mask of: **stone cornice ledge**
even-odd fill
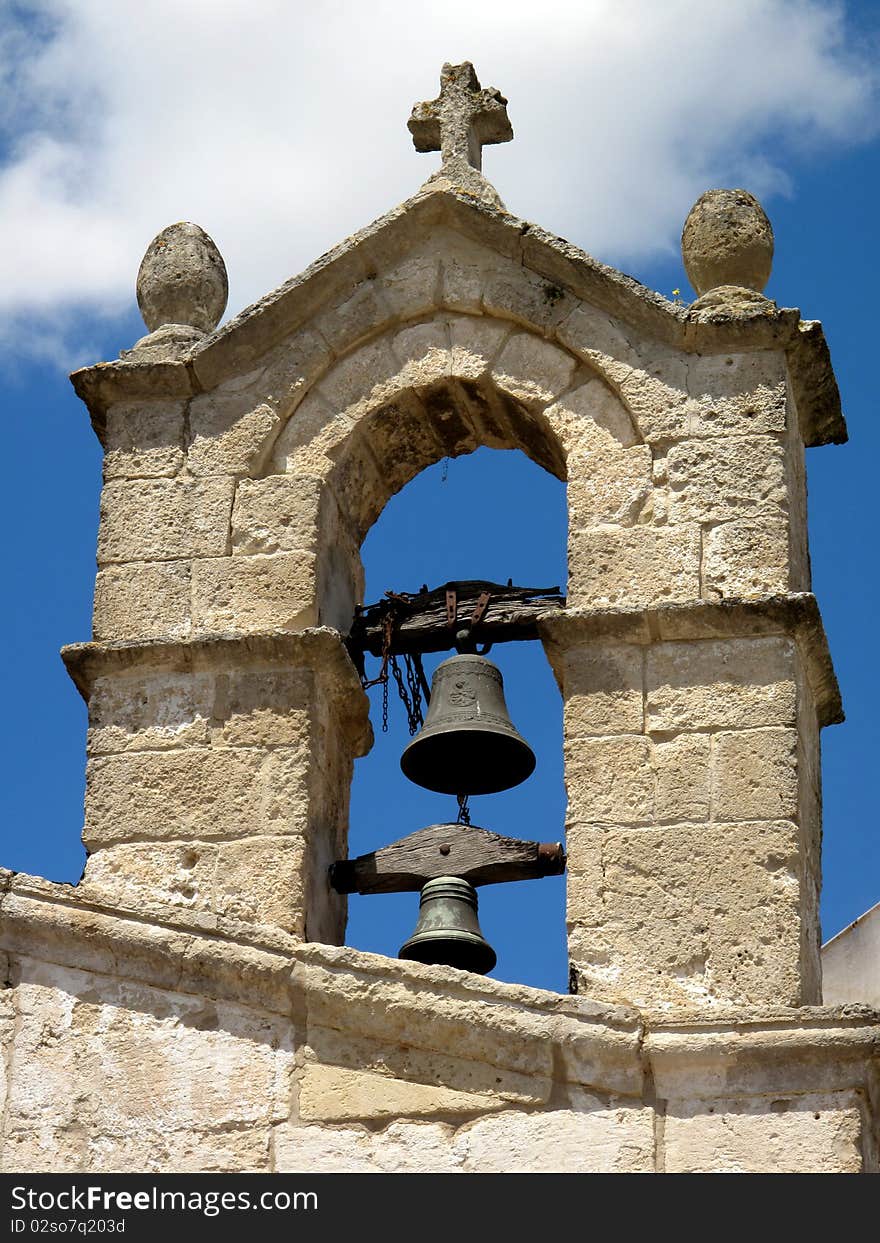
[[[88,701],[94,682],[101,677],[136,673],[140,671],[189,672],[248,667],[292,667],[312,669],[329,681],[328,693],[335,699],[341,716],[365,753],[372,741],[368,701],[339,631],[328,627],[317,627],[298,631],[279,631],[245,634],[223,633],[183,640],[97,641],[68,645],[61,649],[61,656],[71,677],[84,699]]]
[[[866,1067],[880,1059],[880,1013],[864,1005],[810,1007],[743,1014],[737,1017],[675,1021],[667,1017],[656,1024],[646,1015],[645,1054],[651,1066],[657,1095],[666,1099],[701,1097],[741,1097],[768,1093],[829,1092],[864,1087]]]
[[[306,1038],[330,1029],[361,1038],[488,1063],[506,1071],[584,1085],[612,1095],[638,1096],[643,1088],[642,1024],[635,1010],[464,974],[449,968],[423,966],[347,948],[303,943],[272,930],[227,926],[221,934],[186,926],[150,924],[132,914],[79,902],[74,888],[0,871],[0,952],[173,991],[237,1001],[288,1016]],[[251,936],[250,945],[232,938],[235,934]],[[257,944],[256,937],[265,934],[266,944]]]
[[[182,993],[236,1001],[286,1016],[313,1048],[329,1030],[382,1046],[389,1044],[491,1065],[508,1072],[582,1086],[616,1097],[642,1097],[652,1076],[655,1093],[663,1099],[829,1091],[864,1086],[870,1063],[880,1055],[880,1013],[860,1006],[725,1010],[721,1013],[655,1014],[408,962],[341,947],[302,943],[276,930],[230,922],[212,931],[192,924],[151,924],[133,914],[79,901],[74,888],[0,870],[0,963],[9,982],[15,983],[3,953]]]
[[[745,600],[721,600],[639,607],[577,609],[549,612],[538,619],[538,630],[559,681],[562,653],[574,643],[606,641],[647,646],[658,643],[782,635],[793,636],[802,652],[821,727],[844,721],[841,698],[816,597],[811,593],[790,593]]]

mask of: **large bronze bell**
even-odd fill
[[[467,881],[454,877],[441,877],[426,882],[421,891],[419,916],[414,934],[399,950],[399,957],[428,964],[446,965],[485,975],[496,965],[496,953],[482,935],[477,916],[478,903],[476,889]]]
[[[515,787],[530,776],[535,766],[534,753],[512,724],[505,704],[502,676],[498,668],[482,655],[456,655],[439,664],[434,674],[429,708],[423,727],[402,753],[401,767],[405,775],[416,784],[439,793],[459,795],[478,795],[495,793]]]

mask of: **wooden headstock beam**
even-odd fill
[[[446,875],[458,876],[476,886],[539,878],[564,873],[567,858],[561,843],[543,843],[505,837],[479,827],[456,824],[441,824],[424,828],[392,844],[350,860],[337,861],[330,867],[330,884],[337,892],[366,894],[417,891],[429,880]]]

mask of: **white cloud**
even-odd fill
[[[37,0],[30,4],[0,0],[0,151],[0,313],[7,317],[0,344],[26,335],[45,317],[47,340],[35,348],[53,356],[84,349],[78,330],[84,305],[106,315],[131,305],[136,270],[149,238],[174,219],[195,219],[215,237],[230,270],[230,313],[276,286],[320,253],[414,191],[438,163],[413,151],[405,124],[412,102],[435,95],[442,61],[472,58],[483,83],[506,93],[517,141],[486,152],[485,170],[513,211],[553,229],[608,262],[631,263],[672,248],[691,202],[708,185],[745,184],[761,196],[786,191],[792,162],[834,144],[867,137],[876,83],[838,4],[790,0],[739,0],[735,5],[692,0],[426,0],[308,0]]]

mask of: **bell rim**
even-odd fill
[[[435,933],[425,933],[417,934],[407,940],[399,950],[398,955],[401,960],[420,962],[424,965],[448,965],[450,964],[427,963],[407,952],[415,946],[431,944],[440,940],[468,945],[481,952],[485,961],[489,961],[489,965],[479,969],[455,967],[456,970],[469,970],[476,974],[486,974],[497,965],[497,953],[487,941],[476,934],[460,930],[443,930],[442,938]]]
[[[437,728],[424,729],[408,743],[401,755],[399,763],[404,776],[418,786],[436,793],[453,795],[470,794],[475,796],[499,793],[515,788],[530,778],[537,765],[537,758],[532,748],[512,726],[502,732],[488,723],[472,722],[464,728],[456,730],[457,734],[487,734],[501,740],[524,761],[522,773],[512,782],[484,784],[477,788],[460,789],[460,781],[454,788],[451,780],[440,785],[435,782],[430,784],[416,776],[410,770],[406,759],[417,753],[434,740],[448,736],[447,731]]]

